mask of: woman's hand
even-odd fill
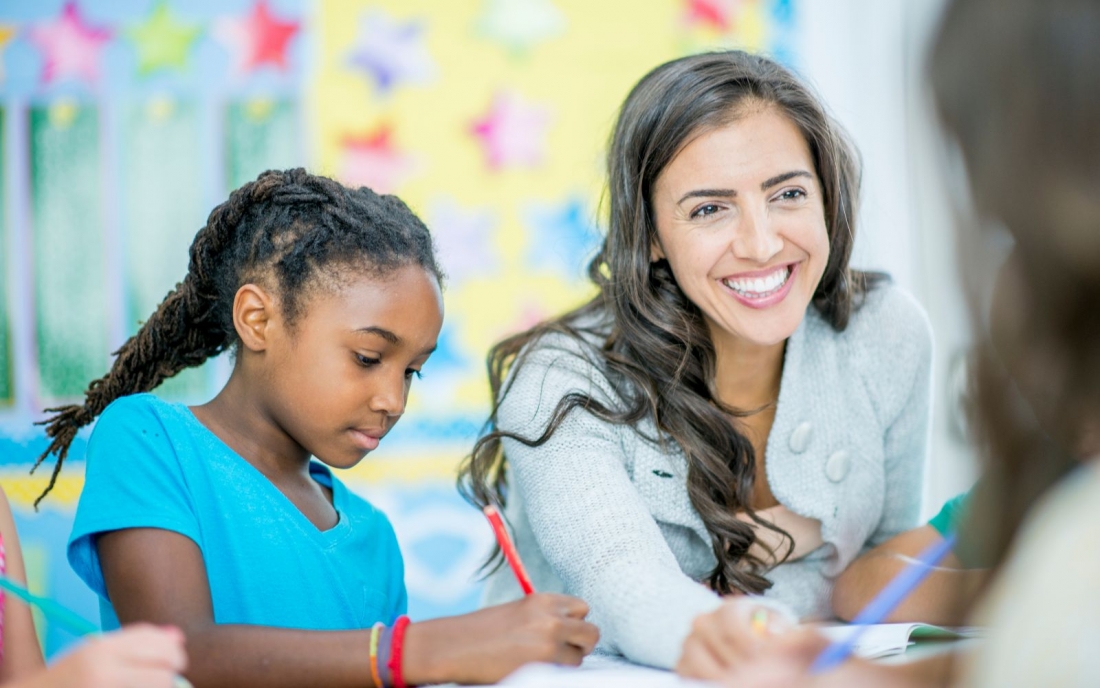
[[[90,639],[53,665],[16,685],[22,688],[173,688],[178,675],[186,668],[187,661],[184,646],[184,634],[176,628],[155,626],[147,624],[135,624],[118,631]]]
[[[494,683],[526,663],[543,662],[576,666],[595,646],[600,636],[597,628],[584,620],[588,612],[588,605],[576,598],[553,594],[534,594],[510,603],[484,609],[469,614],[410,624],[406,632],[402,666],[404,678],[411,684],[454,682],[467,684]]]
[[[790,630],[797,620],[781,605],[759,597],[739,596],[728,599],[715,611],[701,615],[695,619],[691,633],[684,644],[681,656],[676,668],[677,673],[690,678],[706,680],[719,680],[736,668],[758,654],[769,639]]]

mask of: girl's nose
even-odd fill
[[[404,375],[404,370],[399,373],[385,376],[385,380],[374,390],[369,403],[370,410],[390,416],[398,416],[403,414],[407,395],[407,380]]]

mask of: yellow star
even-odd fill
[[[142,76],[157,70],[172,68],[183,70],[186,66],[189,49],[201,32],[201,27],[176,23],[169,14],[167,0],[162,0],[144,23],[130,27],[125,32],[136,48],[139,62],[138,69]]]
[[[2,53],[7,43],[8,43],[16,36],[17,32],[16,27],[7,25],[0,25],[0,55]],[[4,77],[3,63],[0,60],[0,81],[2,81]]]

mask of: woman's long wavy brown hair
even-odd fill
[[[475,505],[505,502],[507,470],[501,440],[506,438],[536,447],[546,442],[570,412],[586,412],[608,423],[636,426],[645,419],[682,449],[688,465],[687,488],[693,505],[708,529],[717,563],[707,582],[718,592],[760,592],[770,587],[764,562],[748,553],[755,539],[754,528],[734,517],[739,510],[751,513],[756,458],[750,442],[732,420],[747,411],[731,408],[716,398],[715,351],[701,313],[678,287],[667,261],[651,262],[650,250],[657,235],[650,198],[660,173],[695,134],[736,121],[747,105],[774,107],[792,120],[807,141],[823,191],[825,217],[830,243],[830,258],[811,303],[838,332],[846,327],[859,295],[867,288],[868,276],[850,270],[860,173],[857,154],[840,127],[806,86],[788,70],[766,57],[732,51],[690,56],[663,64],[646,75],[632,90],[621,109],[608,150],[608,235],[587,270],[599,293],[582,307],[498,343],[489,353],[487,364],[494,406],[484,432],[459,470],[459,489]],[[581,393],[565,395],[558,403],[547,426],[538,437],[525,437],[497,428],[497,410],[507,391],[505,380],[510,371],[523,364],[523,354],[540,336],[560,332],[583,342],[590,336],[604,343],[592,352],[622,401],[613,408]]]
[[[1090,0],[956,0],[945,10],[928,68],[938,113],[948,136],[962,156],[974,206],[960,215],[960,254],[975,320],[974,412],[986,474],[978,489],[964,538],[983,560],[995,565],[1002,561],[1034,501],[1076,465],[1079,458],[1100,453],[1100,84],[1100,3]],[[985,291],[975,278],[994,234],[1007,230],[1015,245],[999,279],[988,327],[976,294]]]

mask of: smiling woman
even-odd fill
[[[489,425],[463,469],[460,485],[475,503],[504,503],[536,588],[569,592],[589,602],[605,648],[642,663],[672,667],[695,618],[721,605],[721,595],[768,594],[803,617],[828,614],[831,580],[862,550],[916,524],[929,418],[931,338],[926,318],[914,300],[879,277],[850,270],[859,175],[856,152],[810,91],[783,67],[765,58],[735,51],[692,56],[658,66],[637,84],[622,107],[608,154],[608,233],[588,272],[600,292],[589,304],[496,345],[488,362],[496,403]],[[495,602],[519,596],[514,582],[500,570],[491,576],[486,600]]]

